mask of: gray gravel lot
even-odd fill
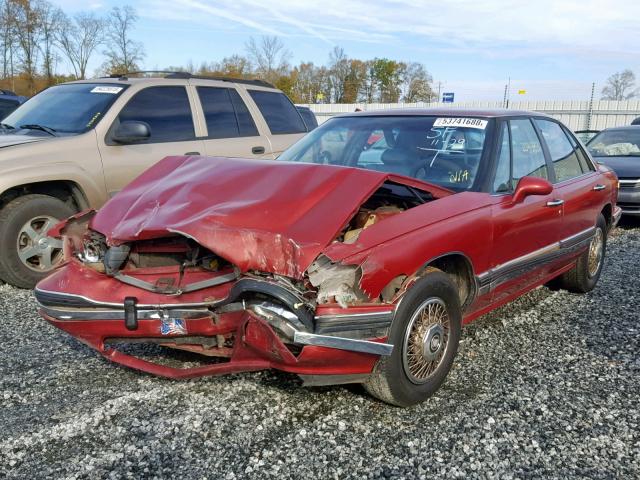
[[[444,387],[430,401],[411,409],[392,408],[369,398],[356,386],[303,389],[295,376],[268,372],[177,382],[156,378],[111,364],[87,348],[38,318],[32,293],[0,285],[0,478],[269,478],[458,478],[640,478],[640,336],[638,275],[640,271],[640,222],[618,229],[610,241],[607,265],[596,291],[583,296],[541,288],[465,328],[459,357]]]

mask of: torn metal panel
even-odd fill
[[[343,265],[331,263],[327,257],[321,255],[309,268],[307,272],[308,277],[311,284],[318,289],[316,302],[319,304],[330,303],[334,301],[344,308],[355,302],[367,300],[366,298],[359,290],[358,285],[361,274],[359,267],[351,265]]]

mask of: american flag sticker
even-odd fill
[[[161,319],[161,335],[183,335],[187,334],[186,326],[184,320],[175,318],[165,318],[167,317]]]

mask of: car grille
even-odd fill
[[[621,178],[619,179],[620,185],[620,189],[625,189],[623,190],[631,189],[635,189],[640,188],[640,178]]]

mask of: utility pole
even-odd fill
[[[439,81],[438,84],[438,97],[437,101],[438,103],[441,102],[441,81]]]
[[[509,105],[510,87],[510,77],[508,77],[508,82],[505,86],[504,94],[503,99],[503,107],[508,109]]]
[[[593,112],[593,107],[595,91],[595,82],[593,82],[592,85],[591,94],[589,104],[588,114],[587,115],[585,128],[586,130],[590,130],[591,128],[591,124]]]

